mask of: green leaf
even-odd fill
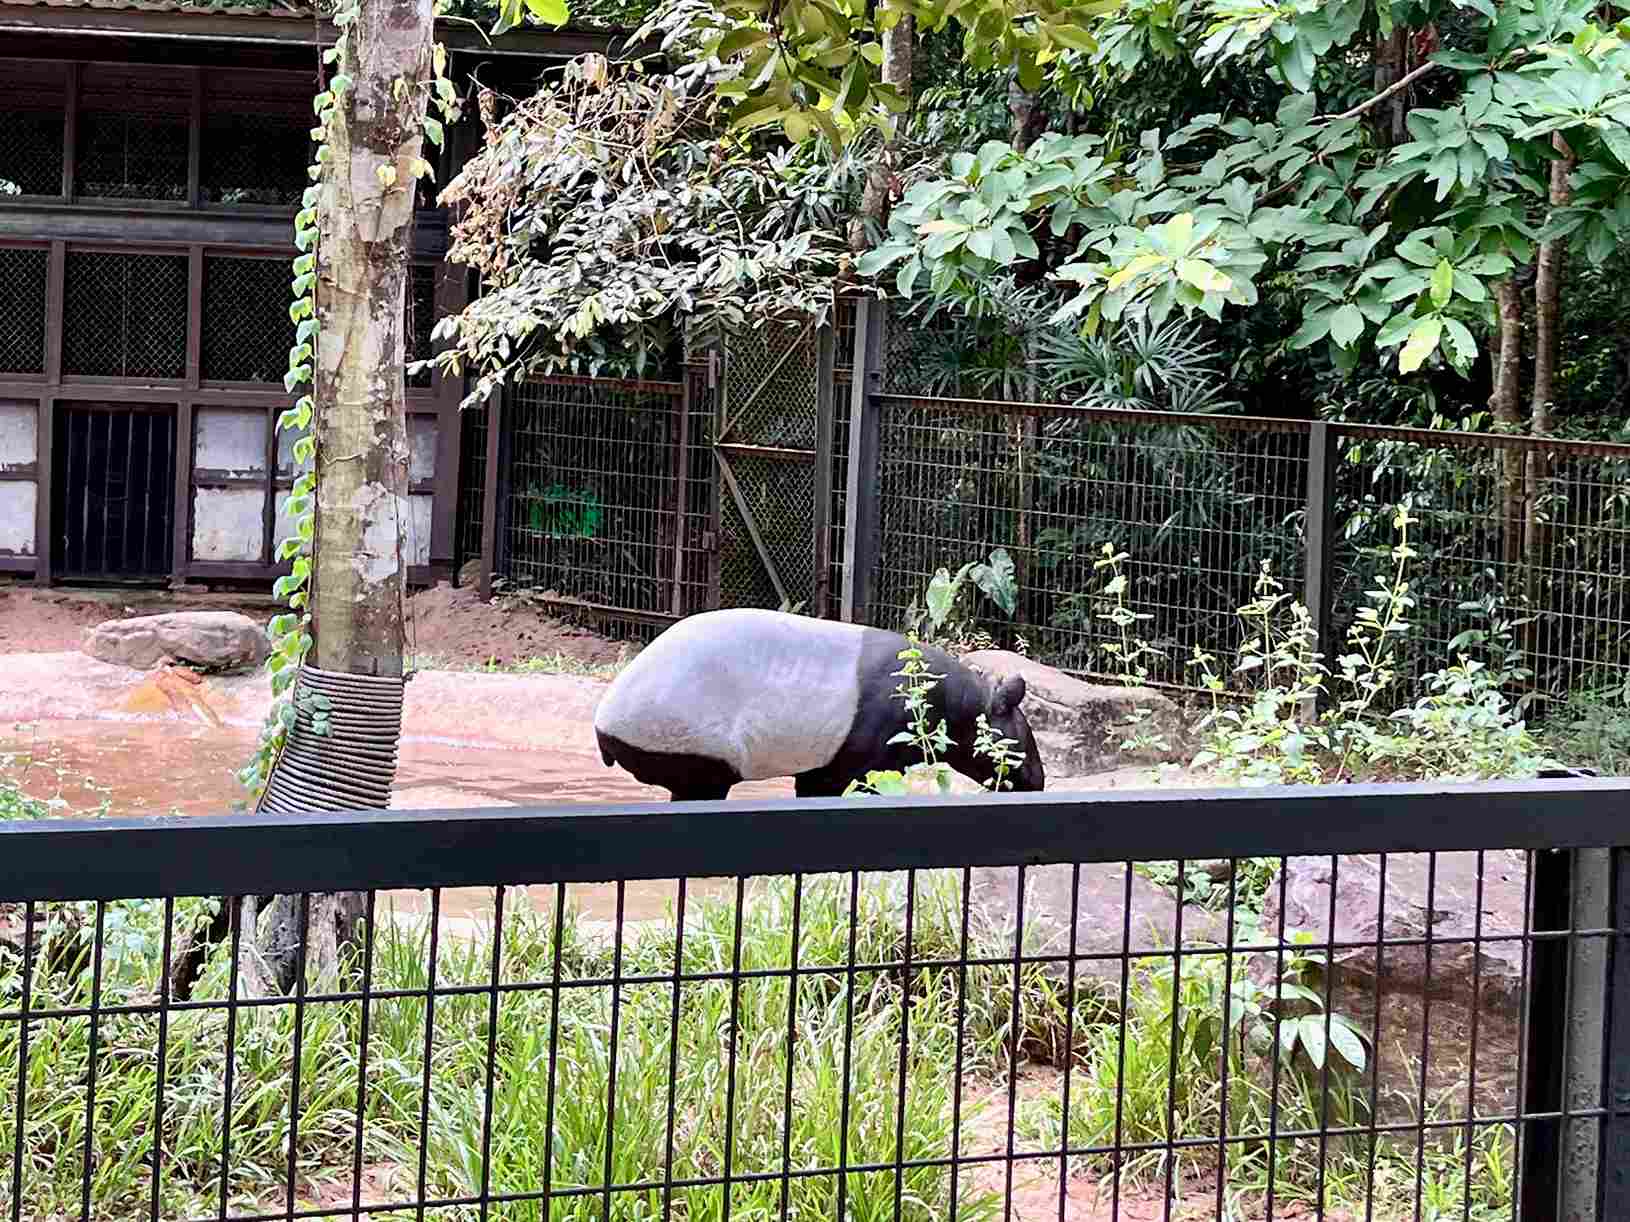
[[[1436,350],[1442,333],[1442,325],[1438,317],[1429,317],[1420,321],[1413,329],[1399,356],[1399,369],[1401,373],[1408,374],[1420,368],[1431,353]]]
[[[351,88],[354,83],[352,77],[340,72],[332,77],[330,83],[330,89],[336,97]]]
[[[720,40],[714,53],[719,60],[725,61],[770,40],[770,35],[767,31],[750,28],[737,28],[726,33]]]
[[[1439,309],[1446,307],[1452,298],[1454,286],[1454,269],[1447,259],[1440,259],[1435,267],[1431,277],[1430,292],[1433,303]]]
[[[936,632],[942,627],[951,610],[957,591],[957,586],[947,569],[941,567],[930,582],[925,595],[926,608],[933,627]]]
[[[1475,339],[1469,329],[1462,323],[1452,318],[1444,318],[1446,348],[1456,368],[1465,371],[1475,359],[1477,350]]]
[[[525,0],[526,6],[534,19],[542,23],[558,27],[566,24],[569,18],[568,8],[564,0]]]
[[[1204,292],[1211,293],[1226,293],[1232,290],[1233,282],[1227,275],[1221,272],[1212,264],[1203,260],[1186,258],[1177,260],[1176,269],[1181,279]]]
[[[1300,1040],[1315,1068],[1323,1069],[1326,1055],[1325,1019],[1323,1015],[1307,1015],[1295,1020]]]
[[[1330,1043],[1346,1063],[1357,1071],[1363,1071],[1366,1066],[1366,1052],[1363,1041],[1347,1019],[1339,1015],[1333,1015],[1330,1020],[1329,1033]]]
[[[1430,244],[1417,235],[1411,235],[1399,244],[1396,252],[1409,262],[1421,267],[1429,267],[1434,265],[1439,257]]]
[[[426,137],[439,149],[443,147],[444,141],[444,131],[442,123],[428,114],[423,117],[424,132]]]
[[[1330,335],[1337,345],[1344,348],[1351,346],[1362,334],[1364,329],[1364,316],[1357,306],[1348,303],[1335,311],[1330,323]]]
[[[1335,311],[1327,309],[1305,315],[1302,324],[1289,340],[1289,346],[1294,350],[1304,349],[1311,346],[1331,333]]]

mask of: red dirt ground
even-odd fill
[[[409,600],[408,651],[424,663],[455,668],[482,666],[492,662],[500,666],[558,654],[591,667],[615,663],[626,648],[622,644],[607,641],[587,628],[558,621],[523,603],[511,602],[500,605],[481,600],[474,589],[443,585],[414,594]],[[19,584],[0,587],[0,653],[59,652],[78,650],[84,628],[109,619],[182,610],[235,610],[263,623],[284,608],[269,596],[187,593],[152,590],[42,590]]]

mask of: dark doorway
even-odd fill
[[[169,577],[172,566],[172,536],[176,425],[173,407],[136,405],[59,405],[55,411],[53,453],[53,571],[66,580],[150,581]]]

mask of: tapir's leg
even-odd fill
[[[668,790],[674,801],[723,800],[730,789],[742,779],[733,767],[721,760],[700,756],[644,751],[609,735],[599,734],[599,741],[607,762],[619,764],[643,784]]]
[[[714,784],[675,785],[669,789],[673,801],[700,801],[723,800],[727,797],[732,784],[726,782]]]
[[[795,795],[800,798],[841,796],[849,783],[839,776],[823,769],[799,774],[795,777]]]

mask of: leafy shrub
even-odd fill
[[[953,576],[945,566],[938,569],[925,590],[920,608],[915,601],[907,614],[907,634],[954,651],[987,647],[991,639],[977,629],[979,608],[977,594],[981,593],[1005,615],[1011,618],[1017,606],[1018,590],[1015,565],[1006,550],[997,548],[986,562],[968,562]]]
[[[1255,681],[1242,702],[1225,698],[1226,684],[1214,656],[1196,648],[1192,662],[1213,698],[1212,712],[1200,723],[1205,745],[1192,762],[1238,784],[1335,783],[1356,780],[1531,777],[1548,761],[1507,690],[1525,676],[1506,624],[1496,620],[1492,632],[1462,634],[1454,644],[1486,643],[1496,658],[1495,666],[1461,654],[1454,663],[1425,674],[1422,691],[1413,701],[1384,711],[1399,675],[1399,643],[1408,633],[1415,600],[1406,573],[1414,553],[1407,532],[1414,519],[1401,507],[1393,517],[1397,540],[1390,553],[1391,569],[1376,576],[1347,633],[1344,651],[1327,667],[1307,608],[1291,599],[1264,563],[1257,585],[1257,598],[1237,612],[1246,630],[1232,674],[1236,687]]]

